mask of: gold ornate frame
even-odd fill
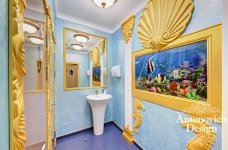
[[[25,150],[26,132],[25,130],[26,126],[24,111],[25,111],[24,104],[24,77],[26,73],[24,58],[24,33],[22,27],[24,20],[24,11],[26,7],[26,0],[10,0],[9,3],[9,92],[10,126],[9,125],[10,133],[10,142],[9,144],[10,150]],[[56,44],[50,10],[51,9],[48,5],[48,0],[42,0],[46,17],[45,29],[46,31],[46,38],[45,49],[46,53],[45,57],[46,77],[46,141],[45,145],[47,150],[51,150],[55,147],[56,143],[55,130],[56,130],[55,121],[55,107],[51,105],[52,101],[55,106],[55,71],[55,44]],[[52,136],[54,132],[54,137]]]
[[[184,109],[194,104],[203,106],[202,107],[210,105],[217,108],[222,109],[222,97],[221,88],[222,83],[221,78],[221,73],[222,71],[221,66],[222,34],[222,26],[223,25],[219,24],[193,33],[186,35],[184,35],[174,41],[161,49],[161,51],[189,44],[205,40],[207,40],[207,48],[208,80],[208,97],[207,102],[196,102],[188,99],[182,98],[166,95],[139,90],[135,88],[135,58],[139,56],[145,55],[154,52],[150,49],[144,49],[139,51],[133,52],[132,57],[132,92],[133,96],[144,100],[158,104],[164,106],[180,111],[185,111]]]
[[[64,27],[63,30],[63,73],[64,89],[65,91],[76,90],[93,89],[104,88],[108,88],[109,81],[108,78],[108,40],[107,38],[102,36],[89,33],[74,29],[66,27]],[[66,34],[67,30],[71,31],[78,32],[88,35],[89,35],[100,38],[105,39],[102,41],[105,41],[106,53],[106,76],[107,82],[106,80],[106,85],[104,86],[88,87],[90,86],[86,87],[70,88],[66,88],[66,77],[65,79],[66,74],[65,69],[66,71]]]

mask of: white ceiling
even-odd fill
[[[144,7],[147,1],[148,0],[117,0],[117,2],[111,7],[107,9],[103,9],[98,7],[94,4],[92,0],[54,0],[55,2],[55,9],[57,18],[59,18],[80,24],[100,30],[105,32],[112,33],[116,31],[126,19],[132,15],[136,14],[138,11]]]
[[[148,0],[117,0],[117,1],[114,5],[109,8],[105,9],[100,8],[95,5],[92,0],[54,0],[55,6],[56,17],[65,20],[69,21],[90,27],[96,29],[106,32],[111,33],[115,32],[119,27],[120,29],[121,24],[132,15],[136,14],[138,11],[144,7],[147,1]],[[27,0],[27,9],[41,13],[43,13],[43,7],[42,0]]]
[[[81,52],[83,52],[87,53],[95,47],[99,45],[99,43],[104,39],[95,36],[89,35],[87,36],[89,36],[89,40],[85,43],[81,45],[83,45],[83,49],[81,50],[77,50]],[[70,50],[77,51],[73,49],[71,46],[71,44],[81,44],[77,42],[74,37],[74,34],[79,33],[81,32],[75,32],[71,30],[67,30],[66,34],[67,42],[66,40],[67,44],[67,49]]]

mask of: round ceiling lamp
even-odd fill
[[[81,50],[83,47],[83,45],[79,44],[71,44],[72,48],[76,50]]]
[[[34,44],[39,45],[44,45],[44,39],[40,37],[34,36],[28,36],[29,40]]]
[[[30,33],[34,33],[38,31],[39,29],[39,27],[37,25],[26,20],[25,20],[23,24],[23,31],[32,34]]]
[[[83,34],[75,34],[74,37],[75,38],[77,42],[82,43],[86,43],[89,39],[89,37]]]
[[[104,8],[108,8],[112,6],[117,0],[91,0],[99,7]]]

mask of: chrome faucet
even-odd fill
[[[103,89],[102,90],[103,94],[106,94],[106,88],[105,88]]]

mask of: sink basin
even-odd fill
[[[94,133],[95,135],[99,135],[103,134],[104,125],[104,121],[105,111],[107,105],[109,101],[112,97],[110,94],[99,94],[97,95],[89,95],[88,94],[87,99],[90,105],[92,110],[93,120],[93,127]]]

